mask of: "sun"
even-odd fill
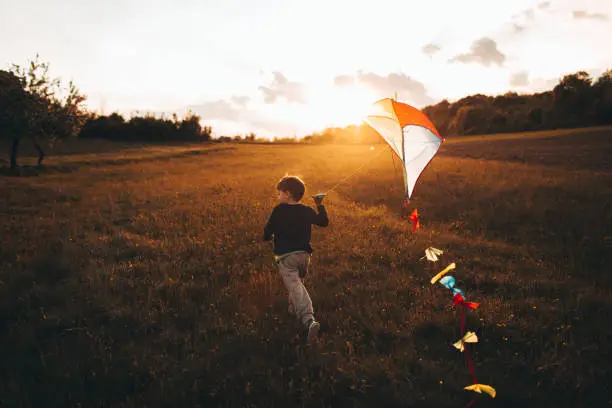
[[[368,113],[371,113],[372,105],[381,98],[376,92],[368,87],[360,84],[344,86],[338,86],[321,82],[309,83],[305,88],[305,97],[306,103],[292,103],[285,101],[280,101],[272,105],[268,105],[264,107],[268,115],[279,117],[289,127],[293,127],[296,134],[305,135],[322,131],[327,128],[338,127],[346,127],[350,125],[361,125]]]
[[[370,110],[373,103],[380,98],[372,91],[368,88],[357,85],[339,87],[333,86],[315,89],[310,89],[310,97],[306,116],[303,118],[309,123],[304,123],[309,126],[313,126],[320,129],[328,127],[345,127],[349,125],[360,125],[367,114]]]

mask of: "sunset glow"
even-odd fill
[[[368,112],[372,103],[378,99],[376,93],[362,86],[349,86],[340,89],[331,87],[312,90],[312,98],[309,104],[308,113],[305,118],[305,124],[320,128],[337,126],[338,127],[347,126],[351,124],[359,124]]]
[[[218,2],[199,1],[142,3],[135,0],[77,3],[71,0],[44,1],[40,0],[1,1],[3,11],[0,15],[0,37],[10,39],[0,50],[2,69],[13,63],[24,65],[37,54],[50,63],[50,75],[73,80],[88,97],[87,107],[98,112],[130,114],[137,111],[169,115],[191,109],[215,129],[217,135],[254,132],[263,137],[302,136],[325,127],[359,123],[368,104],[397,93],[399,99],[421,108],[446,99],[452,101],[478,93],[492,95],[510,92],[534,92],[552,89],[562,76],[584,69],[595,77],[612,66],[608,41],[612,36],[612,1],[592,0],[580,3],[563,0],[514,0],[510,2],[433,0],[419,3],[402,0],[367,2],[314,0],[308,3],[278,0],[248,3],[238,0]],[[29,24],[23,26],[21,16],[28,16]]]

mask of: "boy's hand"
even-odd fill
[[[321,205],[324,197],[323,195],[315,195],[317,196],[313,196],[314,201],[317,206]]]

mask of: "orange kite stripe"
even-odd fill
[[[424,127],[442,139],[439,133],[433,124],[423,112],[409,105],[391,100],[394,111],[401,128],[407,125],[418,125]]]

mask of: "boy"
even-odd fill
[[[325,208],[322,203],[323,198],[318,196],[314,198],[318,211],[299,203],[305,193],[305,184],[296,176],[285,176],[277,185],[279,204],[275,206],[264,229],[264,241],[270,241],[274,236],[274,248],[275,260],[278,265],[280,274],[289,293],[289,311],[296,314],[297,318],[304,327],[305,336],[307,343],[312,343],[317,336],[321,325],[315,320],[311,299],[301,279],[305,277],[308,271],[312,249],[310,244],[311,232],[311,225],[327,227],[329,222]]]

